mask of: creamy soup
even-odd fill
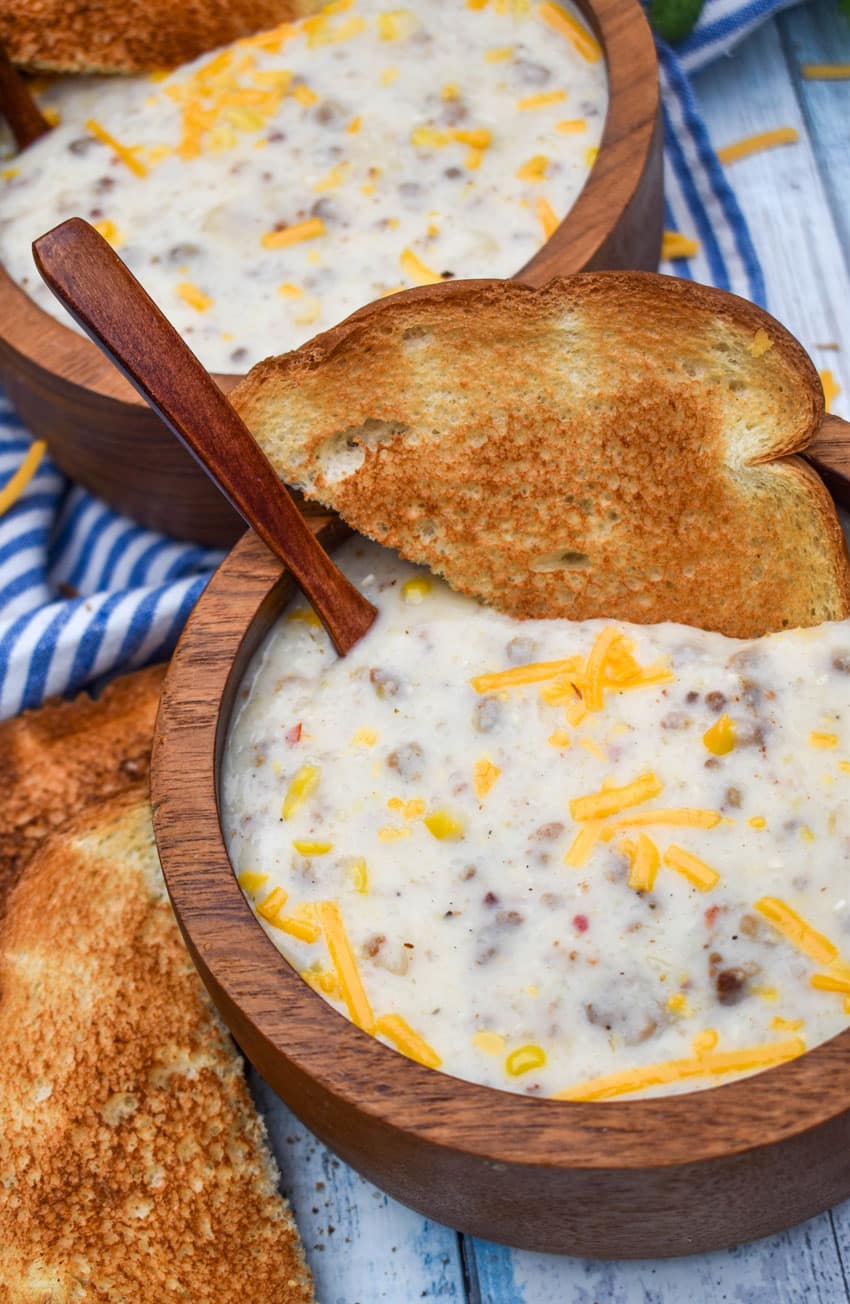
[[[234,44],[161,78],[64,78],[49,88],[42,100],[60,125],[4,169],[0,183],[0,258],[14,279],[47,311],[69,322],[34,270],[30,248],[33,238],[73,214],[96,223],[209,368],[242,372],[268,354],[287,351],[379,295],[453,276],[511,276],[535,253],[573,203],[596,156],[608,101],[602,50],[572,9],[535,0],[410,0],[400,9],[379,0],[335,0],[322,14]]]
[[[850,719],[850,623],[841,623],[744,642],[672,624],[644,627],[601,622],[515,621],[478,605],[380,547],[354,539],[337,554],[344,570],[380,610],[375,627],[341,660],[304,599],[297,599],[266,638],[246,677],[226,748],[222,782],[222,823],[238,880],[269,937],[316,991],[365,1030],[426,1065],[489,1086],[548,1097],[589,1100],[700,1089],[791,1059],[850,1024]]]

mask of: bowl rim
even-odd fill
[[[652,33],[639,0],[574,0],[602,46],[608,77],[608,109],[597,156],[576,199],[556,230],[513,278],[537,287],[558,275],[568,275],[586,268],[616,227],[638,191],[655,143],[660,111],[658,64]],[[14,281],[0,261],[0,339],[6,347],[44,367],[50,377],[98,396],[144,408],[145,402],[92,341],[47,313]],[[214,373],[223,391],[229,392],[243,377],[234,373]]]
[[[356,1111],[422,1142],[502,1165],[590,1171],[654,1169],[726,1160],[809,1133],[846,1113],[850,1028],[790,1061],[747,1078],[700,1091],[648,1099],[588,1103],[540,1099],[474,1084],[417,1064],[363,1032],[308,987],[262,929],[238,885],[225,848],[218,802],[218,772],[232,705],[248,661],[293,588],[288,574],[250,530],[222,562],[192,613],[169,668],[156,726],[151,771],[154,828],[168,891],[186,941],[226,1018],[236,1010],[268,1053],[293,1074]],[[336,517],[311,519],[323,542],[330,548],[352,532]]]

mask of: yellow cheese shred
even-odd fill
[[[134,149],[121,144],[95,119],[88,119],[85,124],[86,130],[108,147],[125,166],[137,176],[143,178],[147,176],[148,171],[144,164],[136,157]]]
[[[602,56],[601,47],[592,35],[575,19],[558,5],[548,0],[539,6],[538,13],[543,22],[559,34],[567,38],[579,54],[589,62],[597,62]]]
[[[670,230],[664,230],[662,240],[661,259],[666,260],[695,257],[699,252],[700,245],[697,240],[690,238],[679,232]]]
[[[764,897],[755,902],[755,909],[761,914],[793,945],[817,963],[830,964],[838,958],[838,950],[826,937],[818,932],[781,899],[770,897]]]
[[[247,870],[241,873],[238,877],[239,886],[246,892],[255,893],[268,881],[269,875],[264,873]]]
[[[406,277],[417,285],[424,285],[437,283],[443,281],[441,275],[432,269],[410,248],[405,248],[402,252],[399,259],[403,273]]]
[[[660,858],[658,849],[654,842],[645,834],[640,834],[631,861],[630,871],[628,877],[628,886],[633,890],[643,892],[651,891],[654,886],[660,863]]]
[[[258,914],[268,923],[275,925],[279,914],[288,900],[288,895],[282,887],[276,887],[256,908]]]
[[[827,412],[831,412],[833,401],[842,393],[841,388],[835,380],[832,372],[829,368],[819,371],[819,375],[824,393],[825,408]]]
[[[375,1018],[363,985],[337,904],[332,901],[323,901],[318,906],[319,922],[323,931],[343,999],[351,1019],[358,1027],[371,1034],[375,1029]]]
[[[176,288],[177,295],[188,305],[199,312],[206,312],[215,302],[198,287],[189,282],[180,282]]]
[[[272,921],[275,927],[292,936],[308,944],[316,942],[322,933],[318,923],[292,916],[278,916]]]
[[[507,688],[543,682],[576,669],[581,658],[572,657],[565,659],[545,662],[527,663],[507,670],[489,673],[475,677],[470,681],[475,691],[482,694],[494,692]]]
[[[624,786],[604,788],[599,792],[574,799],[570,802],[571,817],[577,821],[604,819],[629,807],[637,805],[657,795],[662,791],[663,785],[653,772],[647,772]]]
[[[520,180],[535,183],[541,182],[545,179],[550,159],[546,156],[541,154],[533,156],[524,163],[516,172],[516,178]]]
[[[798,132],[793,127],[781,127],[750,136],[721,148],[716,151],[718,157],[722,163],[728,164],[769,148],[785,144],[793,143],[798,140]]]
[[[563,102],[567,97],[563,89],[533,94],[523,97],[516,102],[516,108],[520,111],[529,111]]]
[[[32,443],[19,467],[0,491],[0,516],[7,512],[18,501],[28,485],[35,475],[46,452],[46,442],[42,440],[37,440]]]
[[[836,747],[838,742],[837,734],[813,731],[809,733],[808,741],[810,746],[817,749],[830,749]]]
[[[718,872],[698,858],[677,845],[673,844],[668,847],[664,853],[663,860],[665,865],[682,875],[691,883],[701,891],[706,892],[716,887],[720,880],[720,876]]]
[[[562,134],[578,134],[587,129],[587,121],[583,118],[578,119],[562,120],[556,124],[556,130]]]
[[[319,782],[320,772],[317,766],[307,765],[299,768],[290,783],[282,805],[281,815],[284,820],[290,819],[317,788]]]
[[[716,827],[721,821],[722,817],[718,811],[698,808],[658,808],[640,812],[633,812],[608,827],[614,829],[646,825],[667,825],[704,828],[709,829]]]
[[[709,1052],[689,1058],[665,1061],[593,1079],[577,1086],[555,1093],[554,1099],[585,1102],[606,1100],[655,1087],[697,1078],[748,1072],[768,1068],[795,1058],[805,1052],[806,1045],[802,1038],[795,1037],[784,1041],[764,1044],[729,1052]]]
[[[579,831],[564,857],[564,864],[574,868],[580,868],[584,866],[593,850],[599,840],[602,826],[601,821],[592,821],[585,824]]]
[[[492,762],[489,757],[484,756],[475,762],[473,773],[473,782],[476,794],[479,798],[483,798],[489,793],[501,774],[501,769]]]
[[[588,711],[597,711],[602,709],[604,703],[603,696],[604,673],[607,660],[611,648],[622,636],[621,631],[613,626],[607,626],[598,635],[588,657],[585,671],[588,681],[588,688],[584,695],[584,704]]]
[[[323,235],[326,229],[323,220],[318,217],[313,217],[280,229],[267,232],[261,237],[261,244],[264,248],[272,250],[288,247],[294,244],[317,238]]]
[[[437,1053],[419,1034],[415,1032],[402,1016],[395,1014],[387,1014],[379,1017],[375,1023],[374,1032],[389,1039],[402,1054],[428,1068],[436,1069],[440,1067],[443,1061]]]
[[[841,80],[850,79],[850,63],[844,64],[805,64],[801,66],[801,74],[805,79],[828,80]]]

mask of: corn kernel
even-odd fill
[[[463,838],[465,831],[465,824],[461,818],[451,815],[448,811],[438,809],[425,817],[424,822],[430,833],[438,840],[456,841]]]
[[[767,825],[767,821],[765,817],[761,816],[753,816],[748,821],[749,826],[757,830],[763,830]]]
[[[101,236],[115,249],[120,249],[124,242],[123,236],[115,223],[109,219],[104,219],[93,224]]]
[[[683,992],[672,993],[666,1002],[668,1010],[675,1014],[687,1017],[693,1013]]]
[[[725,712],[703,735],[703,743],[708,750],[715,755],[725,755],[732,751],[735,745],[735,723]]]
[[[813,731],[809,735],[808,741],[811,747],[821,749],[830,749],[836,747],[838,742],[837,734]]]
[[[307,856],[320,856],[328,853],[333,850],[333,844],[329,842],[295,839],[292,844],[294,848],[300,855]]]
[[[310,608],[296,608],[287,614],[287,621],[292,622],[302,622],[310,626],[317,627],[321,626],[321,621],[317,614]],[[302,292],[297,291],[298,295]]]
[[[206,312],[213,304],[213,300],[196,286],[188,282],[182,282],[176,286],[177,295],[189,306],[200,312]]]
[[[350,866],[349,873],[352,885],[356,891],[362,894],[368,893],[369,887],[368,867],[365,858],[359,857]]]
[[[488,1054],[499,1056],[503,1054],[506,1042],[504,1037],[496,1033],[489,1031],[481,1031],[472,1036],[472,1043],[474,1047]]]
[[[373,730],[366,728],[362,728],[357,730],[352,740],[354,744],[368,746],[372,746],[377,742],[378,734]]]
[[[515,1077],[544,1066],[546,1062],[546,1053],[539,1045],[529,1044],[512,1051],[507,1057],[505,1064],[508,1074]]]
[[[241,872],[238,878],[239,886],[246,892],[255,893],[268,881],[269,875],[248,870]]]
[[[549,745],[560,748],[568,748],[571,744],[571,740],[569,734],[564,730],[558,729],[551,734],[547,740]]]
[[[281,812],[282,818],[286,820],[290,819],[313,793],[318,786],[320,774],[319,768],[312,765],[304,765],[297,771],[290,784],[283,802]]]
[[[695,1037],[691,1042],[693,1053],[697,1056],[701,1054],[709,1052],[715,1048],[719,1039],[717,1031],[713,1029],[707,1029]]]
[[[419,605],[432,590],[431,580],[425,576],[417,576],[410,579],[403,584],[401,592],[405,601],[414,605]]]
[[[518,180],[537,183],[542,182],[545,178],[550,160],[545,155],[535,155],[518,169],[516,176]]]

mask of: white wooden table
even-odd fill
[[[630,1262],[595,1262],[518,1252],[469,1238],[426,1220],[389,1199],[338,1160],[307,1132],[257,1077],[251,1082],[265,1118],[315,1277],[320,1304],[406,1304],[437,1299],[489,1304],[850,1304],[850,1202],[787,1233],[723,1253],[678,1260]],[[799,75],[802,63],[850,63],[850,22],[838,11],[837,0],[811,0],[762,28],[735,53],[697,76],[694,86],[716,147],[775,126],[795,126],[800,142],[730,164],[729,174],[749,223],[766,275],[769,309],[803,341],[820,368],[829,368],[843,391],[832,409],[850,418],[850,82],[808,82]]]

